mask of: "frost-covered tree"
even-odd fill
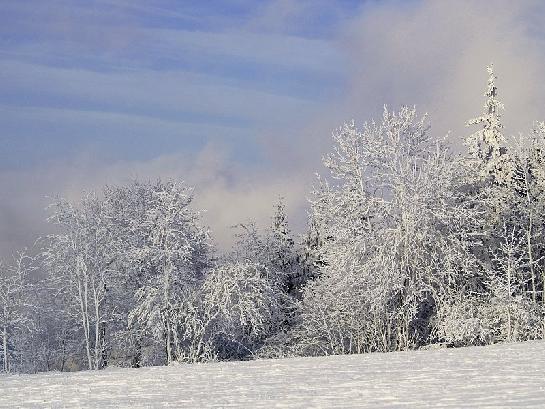
[[[209,273],[203,289],[208,311],[215,311],[215,331],[220,335],[216,343],[219,357],[242,357],[252,355],[270,339],[287,330],[290,325],[294,306],[297,276],[299,271],[296,256],[295,244],[288,225],[284,204],[280,201],[276,206],[271,225],[261,234],[253,222],[237,225],[236,240],[231,252],[219,260]]]
[[[111,230],[105,212],[104,201],[95,193],[88,193],[76,204],[61,199],[52,205],[53,213],[48,220],[57,226],[60,232],[47,237],[47,246],[43,254],[45,263],[56,286],[69,297],[70,302],[66,307],[71,314],[78,316],[84,345],[86,362],[89,369],[99,369],[107,365],[106,330],[111,311],[106,308],[110,278],[117,253],[112,247]]]
[[[523,178],[525,188],[524,190],[526,202],[527,215],[526,232],[528,251],[529,266],[531,267],[532,291],[534,300],[536,300],[538,294],[541,295],[541,304],[545,309],[545,222],[544,218],[545,212],[545,122],[539,122],[535,124],[532,134],[531,143],[532,148],[528,155],[520,155],[530,163],[526,168],[526,172]],[[543,336],[545,338],[545,323]],[[540,284],[534,284],[540,280]]]
[[[456,165],[443,141],[431,138],[424,118],[418,118],[414,109],[404,107],[396,114],[385,109],[382,121],[366,123],[361,130],[352,122],[344,125],[334,133],[335,150],[323,160],[331,175],[331,180],[320,179],[312,201],[312,218],[318,226],[321,238],[319,275],[306,287],[302,304],[302,318],[299,331],[310,353],[347,353],[411,348],[429,342],[432,332],[432,318],[438,302],[437,297],[444,295],[449,283],[465,270],[471,272],[474,267],[465,237],[454,229],[467,222],[468,213],[458,201],[452,185],[456,182]]]
[[[146,329],[146,324],[128,320],[130,312],[136,307],[137,301],[136,293],[144,287],[153,268],[149,258],[143,257],[142,249],[146,248],[149,243],[149,232],[145,225],[150,207],[154,202],[153,198],[154,184],[134,181],[125,185],[105,187],[104,192],[108,215],[115,233],[111,238],[118,255],[115,267],[115,273],[112,277],[111,298],[115,299],[112,324],[113,333],[112,360],[117,364],[138,367],[147,364],[158,364],[163,361],[163,347],[158,354],[154,339]]]
[[[505,109],[503,103],[498,100],[497,89],[495,82],[497,78],[494,73],[493,65],[488,65],[487,70],[489,75],[487,89],[484,95],[487,97],[482,115],[468,121],[467,125],[480,125],[483,127],[466,138],[466,144],[473,162],[478,168],[482,177],[493,177],[497,182],[502,183],[510,179],[512,171],[505,146],[505,138],[503,134],[503,126],[501,122],[501,111]]]
[[[542,186],[543,182],[540,173],[544,158],[541,152],[545,142],[535,130],[528,139],[521,134],[515,141],[515,145],[512,151],[513,175],[507,194],[503,195],[506,204],[502,213],[503,224],[507,223],[510,227],[521,240],[518,246],[518,251],[524,260],[522,283],[522,290],[531,298],[534,303],[538,300],[538,289],[541,278],[537,272],[543,268],[544,247],[545,243],[542,238],[544,232],[545,220],[542,216],[545,210],[545,191]]]
[[[289,226],[284,202],[281,197],[276,205],[270,228],[267,231],[265,237],[265,243],[270,269],[278,272],[284,276],[283,288],[284,292],[295,296],[299,289],[300,285],[300,274],[296,252],[295,240],[293,238]]]
[[[57,225],[59,232],[47,238],[43,257],[56,298],[49,306],[58,305],[57,317],[67,313],[62,322],[68,323],[77,317],[78,327],[62,326],[56,334],[56,338],[60,338],[59,354],[63,357],[56,360],[63,368],[66,361],[78,356],[72,349],[76,336],[80,337],[88,368],[99,369],[109,364],[138,366],[182,359],[192,339],[188,339],[188,323],[193,319],[198,320],[195,295],[202,281],[211,249],[208,231],[200,225],[200,215],[190,208],[192,197],[191,189],[174,181],[147,183],[135,182],[122,186],[108,186],[99,194],[86,194],[78,204],[59,199],[53,206],[54,212],[49,220]]]
[[[209,328],[214,338],[219,357],[228,359],[245,357],[253,354],[266,338],[275,333],[284,319],[284,291],[282,287],[283,283],[275,279],[275,275],[267,266],[256,261],[226,261],[220,263],[209,272],[203,286],[204,300],[207,320],[213,324]]]
[[[498,247],[495,251],[493,259],[495,269],[491,274],[489,285],[493,296],[492,300],[496,302],[500,310],[496,315],[499,324],[497,330],[498,334],[495,340],[502,340],[511,341],[519,338],[518,334],[522,330],[516,327],[518,323],[513,315],[515,311],[520,305],[524,298],[524,268],[526,264],[525,253],[520,249],[524,249],[526,239],[523,235],[519,235],[517,227],[511,225],[504,221]]]
[[[187,314],[191,314],[193,310],[185,304],[199,285],[202,279],[209,260],[210,242],[208,230],[201,226],[199,213],[191,209],[192,190],[181,183],[169,181],[147,186],[153,190],[145,214],[137,234],[145,239],[136,247],[129,249],[132,260],[137,264],[144,265],[143,286],[136,291],[136,304],[129,315],[129,323],[138,323],[164,345],[167,365],[181,357],[186,346],[183,323]]]
[[[32,302],[31,298],[32,294],[30,286],[29,274],[35,270],[33,259],[24,252],[21,252],[14,256],[12,265],[5,265],[0,260],[0,330],[1,342],[0,349],[2,353],[0,359],[2,363],[2,370],[5,372],[10,372],[13,366],[12,361],[17,358],[23,362],[25,352],[24,348],[26,340],[30,339],[30,333],[33,331],[34,325],[32,318]]]
[[[539,188],[538,175],[541,167],[536,132],[529,138],[519,137],[514,146],[508,151],[502,131],[500,111],[504,107],[497,99],[496,77],[489,66],[489,78],[486,96],[485,111],[482,116],[469,122],[472,124],[481,124],[483,128],[466,139],[469,146],[469,158],[462,161],[461,188],[461,199],[474,213],[482,215],[473,223],[468,223],[459,227],[472,239],[471,252],[476,259],[479,273],[476,279],[477,288],[470,292],[458,285],[454,296],[440,312],[439,332],[445,340],[456,345],[468,345],[508,340],[531,338],[536,336],[536,326],[540,315],[536,303],[539,278],[537,273],[542,263],[543,246],[540,239],[542,228],[543,191]]]

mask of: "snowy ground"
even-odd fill
[[[137,369],[110,369],[98,372],[60,373],[17,376],[0,376],[0,407],[55,407],[66,408],[89,407],[96,408],[199,407],[325,407],[356,407],[360,408],[395,407],[447,407],[451,408],[488,407],[545,407],[545,341],[481,347],[345,356],[175,366]]]

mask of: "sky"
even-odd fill
[[[353,118],[358,124],[379,116],[385,103],[393,109],[414,104],[419,112],[428,113],[433,133],[449,136],[454,147],[460,148],[462,138],[471,132],[464,123],[482,111],[488,64],[494,62],[498,78],[499,95],[506,107],[504,118],[507,133],[528,132],[534,120],[545,120],[545,30],[541,24],[545,15],[545,4],[540,1],[441,1],[271,0],[267,1],[71,0],[0,0],[0,255],[7,255],[48,232],[46,205],[57,195],[76,200],[82,191],[135,179],[178,178],[195,187],[195,206],[201,210],[220,247],[228,247],[233,234],[231,226],[252,219],[263,226],[269,223],[277,197],[284,197],[295,232],[304,230],[308,197],[317,172],[322,173],[321,158],[331,147],[331,131]]]

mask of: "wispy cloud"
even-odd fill
[[[451,129],[453,142],[458,145],[467,131],[464,121],[481,112],[486,75],[484,67],[493,60],[499,76],[500,96],[506,104],[505,121],[507,133],[528,129],[534,119],[545,119],[545,85],[541,79],[545,67],[543,18],[545,6],[538,0],[480,2],[476,0],[446,1],[275,1],[199,2],[98,0],[91,2],[6,2],[0,18],[0,145],[0,191],[4,193],[0,206],[0,253],[26,243],[44,229],[44,196],[56,193],[76,198],[78,191],[133,178],[180,177],[197,186],[196,206],[207,209],[206,218],[223,244],[229,243],[230,226],[249,217],[268,224],[273,203],[279,194],[287,197],[291,217],[302,227],[304,223],[305,201],[322,153],[329,148],[329,132],[348,119],[363,121],[379,115],[385,102],[395,108],[406,103],[431,114],[432,131],[441,135]]]

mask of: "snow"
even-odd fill
[[[469,408],[474,407],[545,407],[545,341],[528,342],[455,349],[442,349],[376,354],[201,364],[133,369],[112,368],[104,371],[0,376],[0,407],[110,408],[189,407],[240,407],[257,408],[280,407],[356,407],[360,408],[403,407]]]

